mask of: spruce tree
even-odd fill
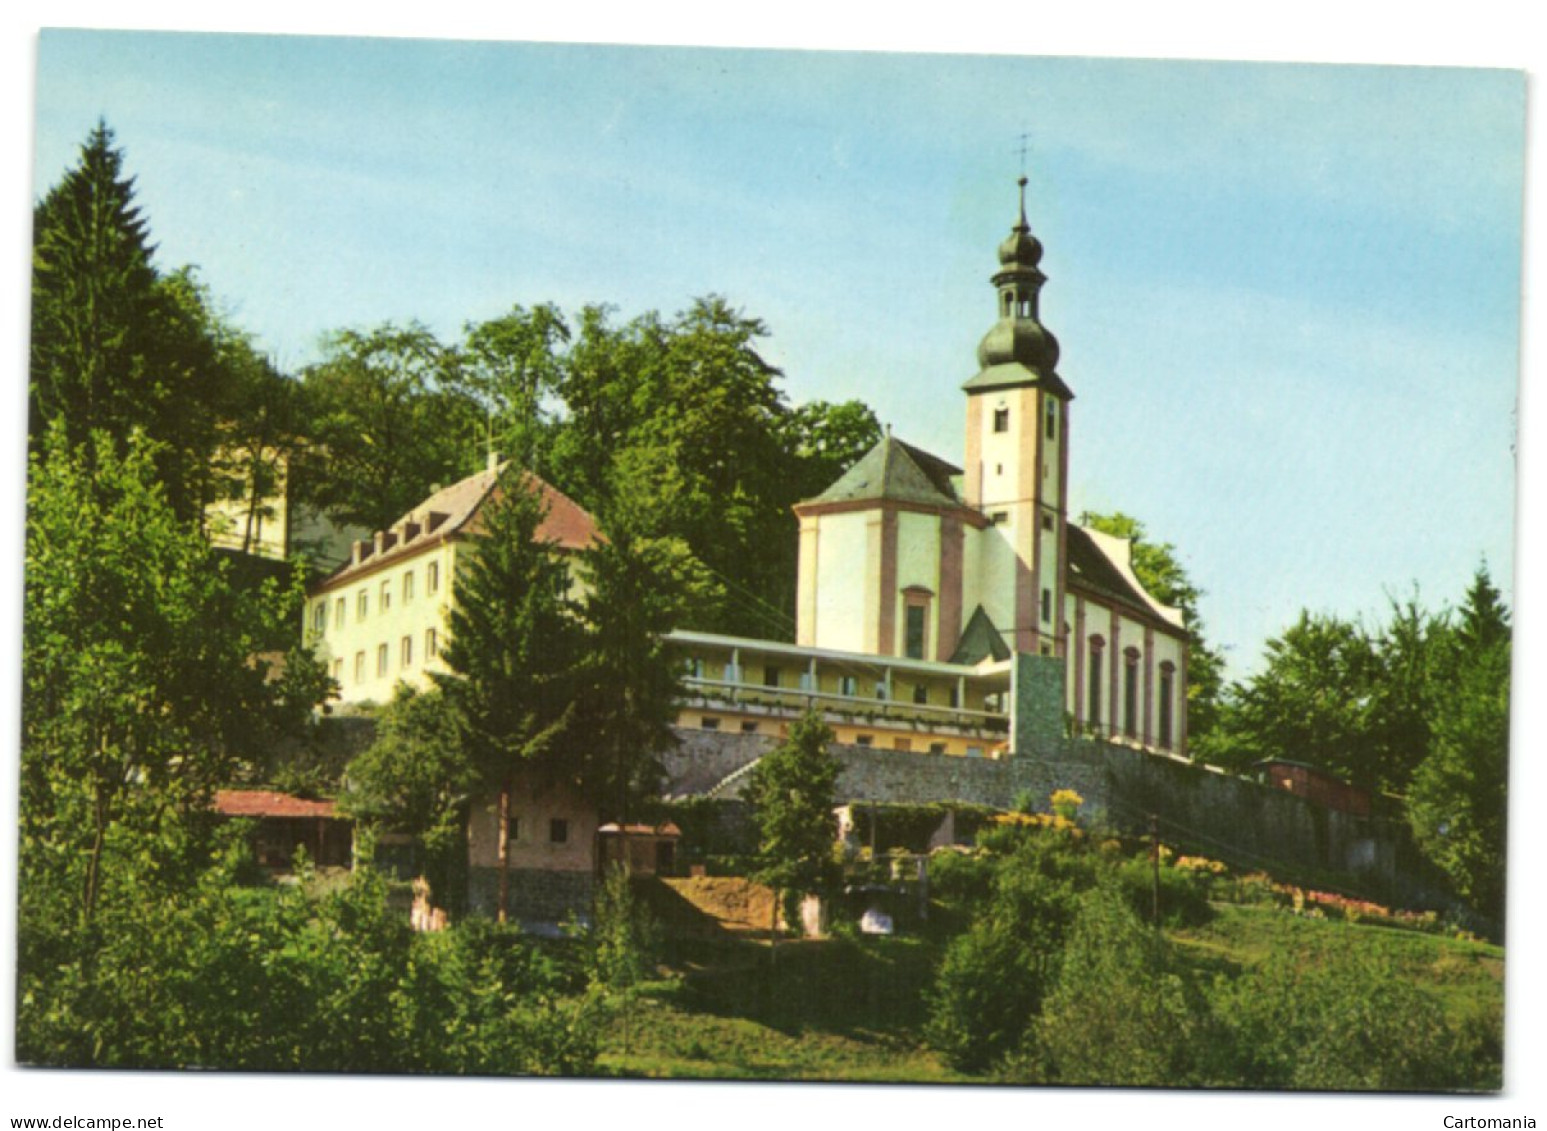
[[[457,715],[480,785],[499,791],[500,919],[505,918],[509,862],[506,830],[511,792],[518,777],[537,791],[578,783],[575,754],[578,665],[583,638],[567,565],[553,544],[539,538],[545,508],[536,479],[509,468],[503,472],[479,514],[479,529],[464,563],[459,563],[444,660],[450,672],[434,677]]]

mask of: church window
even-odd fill
[[[1054,532],[1054,520],[1052,515],[1048,514],[1044,514],[1041,520],[1042,530],[1049,532]]]
[[[909,604],[906,610],[905,654],[908,658],[919,659],[924,658],[927,607],[919,604]]]
[[[1051,398],[1047,398],[1045,405],[1045,437],[1050,440],[1056,438],[1057,414],[1057,402]]]
[[[1124,664],[1124,734],[1130,739],[1137,738],[1138,688],[1139,655],[1136,649],[1129,648],[1125,651]]]
[[[1014,309],[1014,295],[1010,292],[1006,291],[1003,295],[1003,311],[1005,318],[1012,316]]]
[[[993,431],[996,433],[1006,433],[1009,429],[1009,421],[1010,411],[1008,407],[998,407],[994,409],[993,418]]]
[[[1170,662],[1161,664],[1159,686],[1159,745],[1164,749],[1171,749],[1173,742],[1174,667]]]
[[[1052,620],[1052,599],[1053,595],[1051,589],[1043,587],[1041,595],[1041,619],[1045,622]]]
[[[1102,661],[1103,642],[1099,636],[1091,638],[1089,654],[1088,687],[1086,716],[1088,721],[1099,726],[1101,721]]]

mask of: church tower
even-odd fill
[[[1025,177],[1020,177],[1020,218],[998,250],[1000,269],[991,279],[996,293],[996,321],[978,346],[979,373],[962,386],[968,397],[964,484],[965,502],[989,518],[978,564],[978,593],[982,606],[1013,652],[1063,656],[1067,648],[1064,613],[1067,546],[1068,405],[1074,396],[1056,372],[1059,344],[1039,321],[1039,292],[1046,279],[1039,266],[1043,248],[1026,223]]]

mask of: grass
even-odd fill
[[[951,1071],[922,1038],[928,991],[947,939],[937,933],[886,938],[849,938],[780,944],[772,961],[766,944],[739,938],[670,940],[666,979],[640,988],[627,1008],[613,1010],[603,1032],[600,1071],[623,1076],[893,1082],[982,1082]],[[1184,961],[1206,977],[1232,978],[1262,962],[1281,960],[1316,964],[1358,947],[1367,948],[1411,981],[1441,998],[1449,1015],[1487,1040],[1494,1039],[1502,1016],[1503,949],[1491,944],[1363,924],[1317,919],[1270,907],[1215,905],[1215,917],[1205,925],[1167,931]]]
[[[623,1075],[705,1078],[812,1079],[883,1082],[959,1080],[923,1042],[924,999],[940,950],[938,943],[919,938],[839,939],[782,943],[771,957],[767,945],[742,941],[699,941],[675,947],[676,977],[644,988],[627,1011],[614,1011],[605,1030],[600,1068]]]

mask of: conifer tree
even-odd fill
[[[537,790],[575,783],[576,693],[583,636],[566,561],[539,534],[545,510],[535,479],[507,467],[479,515],[480,527],[465,565],[459,565],[444,657],[449,672],[434,677],[457,715],[478,781],[499,794],[500,919],[505,916],[509,860],[507,834],[511,791],[518,776]]]
[[[1438,660],[1438,688],[1430,751],[1414,772],[1407,799],[1408,818],[1420,847],[1450,878],[1461,895],[1483,914],[1502,924],[1504,913],[1511,650],[1509,615],[1485,567],[1480,567]]]
[[[783,894],[786,922],[794,923],[800,897],[820,889],[830,877],[837,826],[834,810],[834,791],[841,767],[829,749],[834,735],[815,712],[809,712],[791,726],[787,739],[757,762],[744,796],[752,807],[759,830],[759,853],[764,861],[755,878]]]

